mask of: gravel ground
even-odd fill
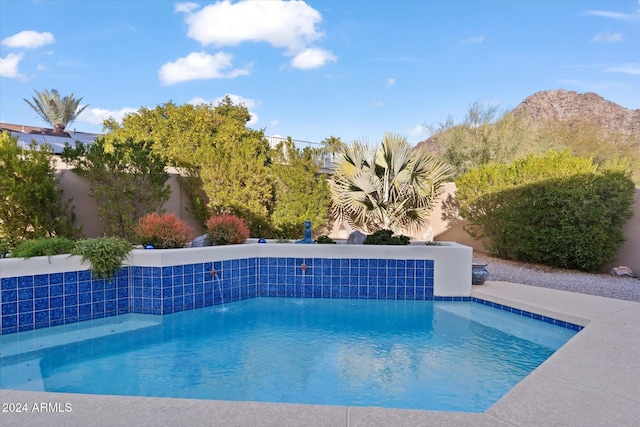
[[[615,277],[608,274],[593,274],[570,270],[557,269],[539,265],[516,262],[490,257],[485,254],[475,253],[473,262],[487,263],[489,274],[487,280],[512,282],[542,287],[588,294],[631,301],[640,302],[640,279],[625,277]]]

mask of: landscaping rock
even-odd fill
[[[201,247],[212,246],[212,242],[207,233],[202,235],[197,237],[191,242],[190,247]]]
[[[349,244],[363,244],[364,241],[367,237],[367,235],[359,231],[353,231],[349,236],[346,243]]]
[[[637,278],[637,276],[629,267],[623,266],[618,266],[620,267],[615,267],[612,269],[610,274],[613,276],[626,276],[634,278]]]

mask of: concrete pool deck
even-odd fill
[[[0,390],[0,426],[141,426],[146,425],[233,426],[483,426],[640,426],[640,303],[504,282],[487,282],[481,286],[473,286],[472,296],[485,300],[581,325],[586,327],[488,410],[484,413],[442,412],[377,408],[220,401],[32,392]],[[9,404],[26,404],[27,412],[5,412]],[[42,403],[48,404],[42,413],[33,410]],[[70,404],[70,411],[65,412],[66,403]]]

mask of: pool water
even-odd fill
[[[230,304],[182,312],[164,316],[126,315],[117,317],[102,325],[103,332],[81,326],[66,330],[52,341],[52,332],[35,331],[29,335],[14,334],[3,340],[0,355],[0,388],[79,393],[362,406],[479,412],[485,411],[577,332],[472,302],[256,298]]]

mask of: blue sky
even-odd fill
[[[627,108],[640,108],[640,0],[575,1],[461,1],[384,1],[228,1],[216,2],[128,1],[0,0],[0,122],[40,126],[45,125],[22,99],[31,99],[34,90],[57,89],[64,95],[73,93],[90,106],[72,126],[79,131],[100,132],[102,119],[112,116],[119,120],[124,114],[170,101],[178,104],[216,101],[226,94],[247,106],[253,115],[250,126],[274,135],[315,142],[332,135],[347,141],[362,137],[376,143],[386,131],[406,135],[413,144],[429,136],[425,125],[434,125],[447,119],[461,120],[471,103],[478,101],[511,109],[536,91],[559,89],[596,93]]]

